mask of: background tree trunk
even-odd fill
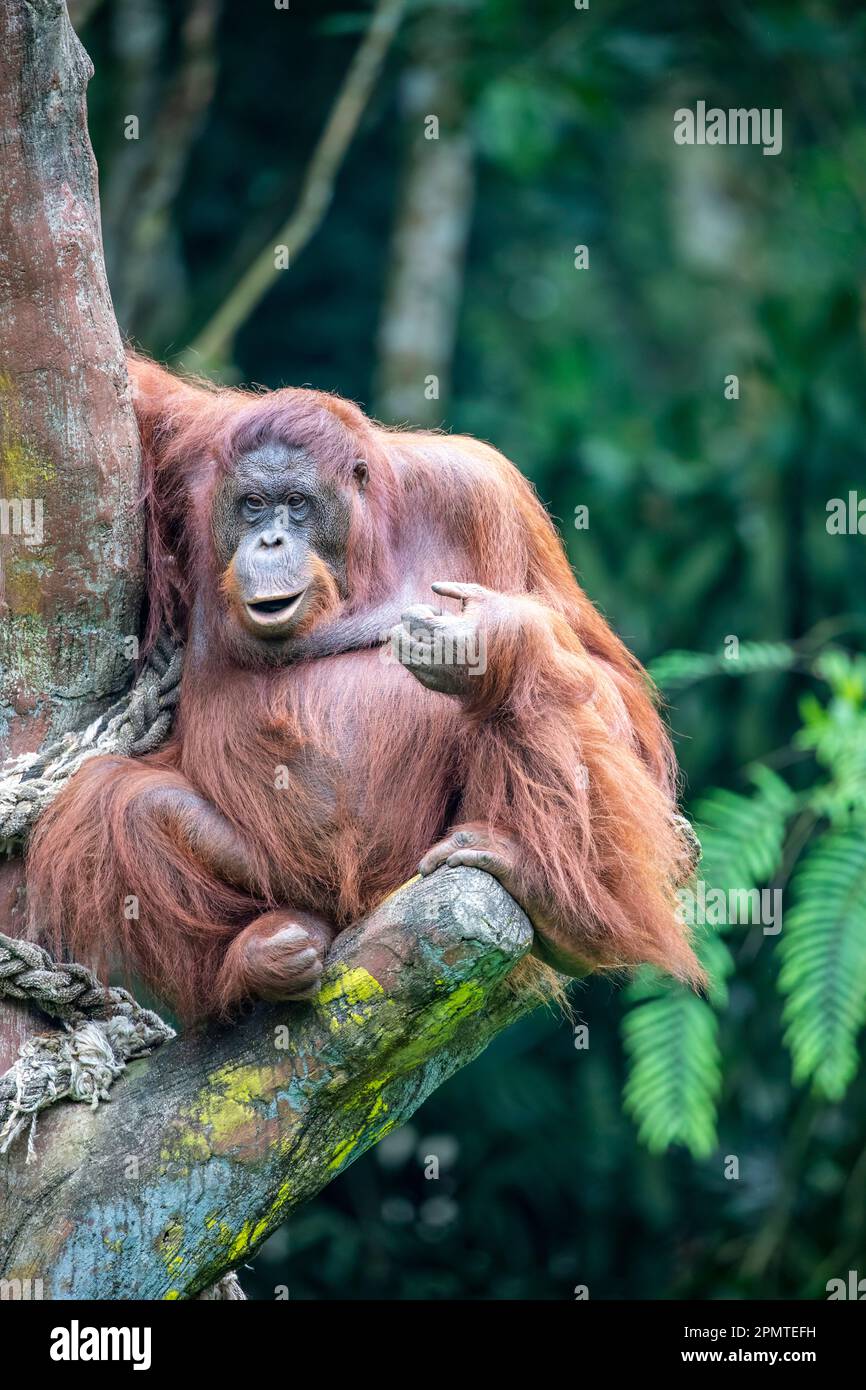
[[[443,424],[462,290],[465,252],[471,223],[474,188],[471,141],[462,128],[465,116],[461,79],[464,51],[463,16],[454,8],[437,3],[417,20],[408,67],[401,84],[406,121],[411,132],[389,257],[390,270],[380,326],[376,415],[387,422],[433,427]],[[438,121],[438,130],[429,123],[431,117]]]
[[[0,757],[37,749],[43,742],[89,721],[126,686],[131,676],[130,651],[122,639],[137,633],[142,570],[142,538],[134,507],[138,476],[138,439],[123,354],[103,265],[96,174],[86,124],[86,87],[93,69],[72,29],[62,0],[5,0],[0,9],[0,147],[4,164],[0,189],[0,498],[3,504],[0,543]],[[13,929],[19,905],[20,865],[13,858],[0,868],[0,924]],[[0,1070],[16,1049],[27,1018],[16,1009],[0,1008]]]
[[[165,76],[167,11],[155,0],[123,0],[113,15],[113,38],[124,79],[120,86],[122,108],[117,110],[118,138],[107,181],[103,180],[103,225],[108,273],[117,317],[124,333],[147,343],[168,336],[187,292],[183,260],[170,213],[196,139],[208,110],[216,78],[215,38],[222,0],[188,0],[180,31],[180,52],[170,76]],[[126,116],[136,115],[141,123],[137,140],[127,140],[121,132]]]

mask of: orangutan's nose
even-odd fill
[[[279,528],[270,528],[262,532],[258,540],[257,545],[265,549],[277,549],[285,545],[286,541],[286,537],[284,531]]]

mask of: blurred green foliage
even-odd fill
[[[465,39],[458,81],[474,152],[476,193],[449,399],[442,401],[442,425],[489,438],[526,471],[557,518],[582,583],[665,688],[689,805],[703,822],[707,883],[782,887],[786,914],[779,937],[742,925],[701,935],[712,984],[707,1001],[643,977],[624,994],[597,980],[575,992],[576,1015],[590,1026],[587,1049],[565,1020],[538,1014],[433,1095],[411,1125],[361,1160],[267,1244],[244,1281],[255,1297],[287,1285],[292,1297],[568,1298],[583,1283],[594,1297],[822,1296],[826,1280],[866,1264],[866,1075],[860,1066],[866,987],[866,720],[861,647],[866,538],[827,532],[827,501],[866,487],[866,435],[862,425],[866,191],[865,14],[858,5],[796,0],[752,4],[610,3],[577,12],[568,0],[440,0]],[[97,68],[90,99],[114,289],[120,304],[139,206],[150,206],[144,285],[123,325],[148,351],[170,358],[188,345],[289,210],[370,8],[362,3],[298,0],[281,12],[268,0],[226,3],[217,29],[213,90],[166,206],[125,185],[124,115],[168,112],[188,7],[163,0],[103,0],[82,32]],[[401,89],[419,2],[392,53],[316,238],[242,328],[229,367],[240,380],[333,388],[374,408],[376,339],[407,143]],[[672,139],[674,109],[706,103],[783,109],[783,153],[764,158],[759,147],[677,147]],[[589,247],[589,269],[574,269],[575,246]],[[725,377],[739,377],[739,399],[725,399]],[[588,528],[573,525],[576,507],[588,507]],[[738,1158],[739,1178],[725,1177],[727,1156]]]

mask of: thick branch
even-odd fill
[[[310,1005],[259,1007],[236,1026],[178,1038],[133,1066],[115,1089],[113,1102],[94,1113],[68,1104],[47,1112],[36,1137],[38,1162],[27,1166],[23,1144],[0,1163],[0,1277],[42,1279],[45,1298],[188,1298],[249,1257],[275,1228],[385,1134],[404,1123],[432,1090],[481,1051],[494,1035],[530,1007],[503,978],[532,942],[527,917],[492,878],[476,870],[457,868],[408,884],[357,927],[338,938],[318,1000]]]

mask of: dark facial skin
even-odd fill
[[[321,477],[314,461],[302,451],[277,443],[268,443],[240,457],[218,492],[214,505],[213,532],[223,577],[222,590],[229,601],[232,645],[271,665],[294,659],[304,634],[332,614],[346,594],[346,555],[351,516],[351,496],[349,490]],[[360,460],[355,471],[354,485],[362,495],[367,479],[366,466]]]

